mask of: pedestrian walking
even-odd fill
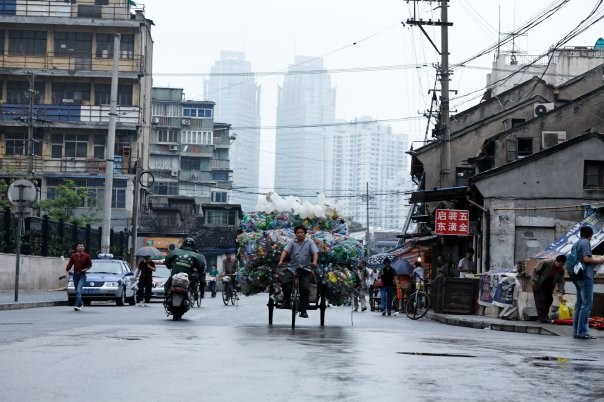
[[[382,280],[383,284],[381,291],[382,297],[381,302],[382,316],[386,315],[390,316],[392,307],[394,282],[395,272],[391,265],[391,262],[389,258],[385,258],[383,262],[384,266],[380,275],[380,279]]]
[[[368,287],[366,279],[367,279],[367,272],[365,267],[361,265],[357,267],[353,270],[354,279],[355,281],[352,293],[352,296],[354,311],[358,311],[360,301],[361,311],[367,311],[366,299],[365,295]]]
[[[136,299],[137,305],[146,307],[150,302],[152,294],[153,277],[153,273],[156,269],[155,263],[151,260],[149,256],[144,256],[137,266],[137,269],[134,280],[138,279]]]
[[[83,309],[82,292],[83,287],[86,281],[86,274],[92,266],[92,259],[88,254],[84,252],[84,247],[83,243],[78,243],[76,247],[76,252],[72,253],[66,267],[66,272],[69,272],[73,268],[73,281],[76,294],[76,298],[74,307],[74,311],[80,311]]]
[[[209,289],[211,293],[212,298],[216,297],[216,281],[219,274],[219,272],[216,264],[212,264],[209,273],[210,280],[209,281]]]

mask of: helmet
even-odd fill
[[[195,248],[196,248],[195,240],[193,238],[189,237],[188,237],[184,239],[182,243],[182,247]]]

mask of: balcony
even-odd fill
[[[203,157],[210,158],[213,156],[214,146],[209,144],[203,144],[205,145],[197,144],[181,144],[182,156],[195,157]]]
[[[213,182],[212,175],[208,172],[195,171],[181,170],[179,179],[183,181],[187,181],[203,183]]]
[[[111,76],[113,60],[112,54],[104,54],[94,55],[90,52],[84,53],[79,53],[69,52],[69,54],[49,52],[40,55],[22,54],[9,54],[0,54],[0,69],[12,69],[22,71],[25,69],[30,70],[52,70],[52,76],[73,76],[75,71],[75,76]],[[119,67],[120,75],[125,78],[135,79],[140,74],[144,74],[144,60],[143,56],[136,56],[130,51],[122,51],[120,56]],[[127,73],[131,73],[131,77],[127,77]],[[2,71],[5,73],[10,73],[10,71]]]
[[[56,174],[61,173],[76,174],[99,175],[104,176],[106,169],[106,161],[101,159],[83,158],[71,158],[51,159],[47,157],[42,158],[38,157],[34,157],[34,171],[38,173],[47,174]],[[10,166],[15,173],[26,173],[28,166],[28,157],[24,155],[4,155],[0,161],[0,167],[5,167]],[[118,175],[123,174],[134,174],[134,167],[129,158],[116,158],[114,165],[114,174]]]
[[[65,122],[89,124],[109,124],[109,119],[110,105],[95,106],[79,105],[54,105],[36,104],[33,109],[33,118],[38,120],[52,123],[55,122]],[[29,115],[28,104],[5,104],[0,106],[0,120],[27,120]],[[135,125],[140,124],[141,118],[141,108],[137,106],[118,106],[117,111],[117,124]]]
[[[227,160],[223,160],[213,159],[211,162],[211,168],[215,170],[230,170],[230,164],[228,158]]]
[[[108,1],[109,5],[96,5],[94,0],[81,0],[70,2],[51,0],[0,0],[0,15],[35,17],[55,17],[72,18],[76,17],[85,18],[122,20],[130,18],[129,7],[127,0],[117,1]]]

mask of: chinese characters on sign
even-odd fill
[[[436,210],[435,231],[437,235],[462,235],[467,236],[469,233],[469,210],[438,209]]]

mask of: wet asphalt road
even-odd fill
[[[513,333],[448,326],[427,320],[412,321],[399,316],[385,317],[371,311],[352,313],[349,307],[332,307],[326,311],[326,327],[320,328],[318,311],[310,311],[310,319],[298,319],[299,327],[292,333],[289,310],[276,310],[273,327],[268,326],[265,294],[242,298],[239,307],[225,307],[220,299],[205,298],[201,308],[190,310],[179,323],[166,318],[160,302],[148,307],[94,305],[76,313],[70,307],[53,307],[0,312],[0,387],[3,401],[173,401],[187,399],[197,401],[457,401],[561,400],[586,401],[604,400],[604,365],[601,339],[591,342],[552,336]]]

